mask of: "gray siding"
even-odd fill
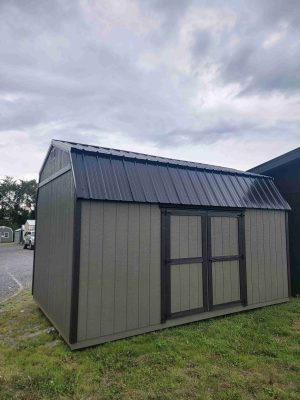
[[[107,341],[234,312],[287,301],[288,295],[285,228],[285,212],[266,210],[247,210],[245,218],[246,240],[246,255],[248,307],[238,306],[172,319],[161,325],[160,296],[160,211],[158,206],[141,204],[83,201],[82,210],[82,228],[80,284],[79,297],[78,343],[71,348],[78,348]],[[171,307],[173,312],[202,306],[202,264],[172,265],[171,284],[181,296],[171,297]],[[178,245],[171,245],[172,258],[201,255],[201,249],[195,244],[201,237],[200,225],[193,220],[185,217],[181,221],[174,215],[171,239]],[[221,262],[214,263],[213,275],[214,285],[219,288],[214,294],[214,304],[234,301],[239,298],[238,261],[229,261],[223,266]],[[218,235],[218,224],[225,224],[225,231],[229,233],[223,241],[223,249],[218,249],[217,240],[214,246],[214,254],[233,255],[236,251],[236,226],[234,220],[214,220],[214,237]]]
[[[70,157],[68,153],[67,152],[53,146],[48,156],[40,176],[40,182],[50,177],[50,176],[64,167],[70,165]]]
[[[9,243],[13,241],[13,232],[11,228],[3,226],[1,226],[0,229],[0,243]],[[5,234],[8,234],[8,237],[4,237]]]
[[[240,298],[240,292],[239,269],[239,261],[224,261],[222,262],[214,262],[212,265],[212,274],[213,296],[213,304],[218,305],[235,301],[238,301]]]
[[[78,329],[78,340],[85,340],[143,328],[158,324],[160,320],[160,210],[158,206],[152,205],[122,203],[82,202],[82,232],[80,266],[79,308]]]
[[[211,229],[212,251],[212,256],[227,256],[238,255],[238,219],[235,217],[211,217]]]
[[[202,248],[201,225],[201,216],[179,216],[173,215],[170,219],[170,242],[171,259],[183,258],[200,257],[202,256]]]
[[[246,257],[247,279],[248,304],[256,304],[288,297],[288,281],[287,268],[286,245],[285,211],[257,210],[247,210],[245,219],[246,241]]]
[[[219,305],[240,300],[240,284],[239,261],[229,261],[212,262],[212,276],[213,298],[213,305]],[[220,217],[211,217],[211,234],[212,256],[234,256],[239,254],[238,241],[238,217],[233,217],[222,216]]]
[[[172,265],[171,270],[171,312],[174,313],[203,307],[203,295],[202,272],[202,263],[194,263],[190,264]]]
[[[39,190],[39,194],[37,210],[36,244],[35,255],[34,284],[34,297],[43,310],[68,341],[70,314],[71,286],[72,266],[73,238],[74,198],[74,186],[71,170],[63,175],[43,186]]]

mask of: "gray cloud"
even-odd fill
[[[123,8],[110,10],[110,1],[96,2],[52,0],[26,1],[13,0],[9,2],[0,2],[0,140],[7,144],[7,137],[12,132],[25,136],[41,150],[45,149],[52,137],[95,143],[107,143],[108,139],[121,138],[121,144],[136,143],[138,147],[147,144],[157,149],[166,148],[171,152],[179,146],[214,144],[227,139],[249,138],[253,132],[265,136],[272,132],[276,138],[281,130],[298,137],[300,118],[299,90],[300,86],[300,33],[299,29],[300,1],[265,0],[252,2],[233,0],[225,3],[221,1],[140,1],[129,3]],[[281,96],[289,106],[285,115],[276,115],[272,122],[255,104],[257,97],[267,104],[275,95]],[[207,18],[201,19],[201,12],[211,11]],[[226,25],[227,16],[232,15],[232,21]],[[199,14],[193,21],[193,15],[199,8]],[[86,4],[94,7],[90,14]],[[232,93],[231,85],[238,85]],[[278,105],[276,110],[286,107]]]

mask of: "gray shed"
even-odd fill
[[[0,243],[8,243],[13,242],[13,231],[10,227],[4,226],[0,226]]]
[[[23,230],[24,229],[20,228],[14,231],[14,242],[19,244],[22,243],[23,237]]]
[[[40,173],[37,207],[36,241],[33,284],[33,295],[36,302],[73,350],[168,327],[287,301],[290,289],[287,229],[287,213],[289,206],[275,187],[272,178],[231,169],[67,142],[53,140]]]

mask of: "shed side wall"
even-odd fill
[[[285,211],[253,210],[247,210],[245,217],[246,251],[247,284],[248,304],[257,304],[284,298],[288,298],[288,282],[287,263],[286,240]]]
[[[37,223],[36,240],[33,295],[35,299],[63,336],[68,340],[69,330],[72,268],[73,241],[74,199],[74,185],[71,170],[38,189],[39,193],[37,212]]]
[[[235,310],[229,308],[196,315],[177,318],[161,325],[160,291],[160,208],[156,205],[84,201],[82,205],[82,240],[81,245],[78,334],[78,344],[72,348],[78,348],[136,334],[229,313]],[[245,214],[247,283],[248,293],[248,306],[234,308],[239,311],[286,301],[288,297],[285,225],[285,211],[247,210]]]

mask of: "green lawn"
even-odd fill
[[[300,399],[300,300],[293,300],[285,304],[174,328],[114,342],[81,351],[71,352],[55,331],[47,329],[50,325],[35,305],[28,291],[0,306],[0,399],[90,399],[232,399]]]

